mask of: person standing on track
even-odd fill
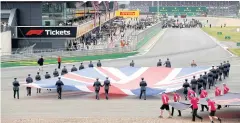
[[[190,84],[188,83],[188,79],[185,79],[185,83],[183,84],[183,88],[184,88],[183,92],[185,99],[186,100],[187,100],[188,94],[188,88],[190,88]]]
[[[207,86],[206,88],[207,84],[207,78],[208,80],[207,72],[204,72],[204,75],[202,76],[204,81],[203,83],[203,87],[206,91]]]
[[[61,67],[61,61],[62,63],[61,58],[59,55],[57,61],[58,59],[58,69],[62,68]]]
[[[35,75],[35,80],[38,81],[42,80],[41,79],[41,76],[40,76],[38,71],[36,77]],[[41,88],[37,88],[37,93],[41,93]]]
[[[144,100],[146,100],[146,90],[147,84],[145,80],[144,82],[144,78],[141,78],[141,81],[139,85],[140,87],[140,94],[139,99],[141,99],[143,93],[144,97]]]
[[[216,76],[217,78],[217,72],[215,68],[214,67],[213,65],[211,70],[210,70],[213,74],[213,86],[215,86],[217,80]]]
[[[71,67],[71,72],[73,72],[77,71],[77,69],[74,64],[72,68]]]
[[[194,92],[196,92],[197,80],[196,81],[195,76],[193,76],[193,79],[191,81],[191,87]]]
[[[225,79],[228,75],[228,66],[225,60],[223,66],[224,67],[223,72],[223,78]]]
[[[166,59],[168,60],[164,63],[165,67],[171,68],[171,63],[169,59],[169,58]]]
[[[200,96],[200,98],[205,98],[209,95],[208,94],[206,90],[203,89],[205,88],[202,88]],[[209,110],[207,106],[205,105],[201,105],[201,112],[205,111],[204,110],[204,106],[207,110],[208,111]]]
[[[57,89],[58,97],[58,99],[61,99],[62,95],[62,86],[64,86],[64,84],[61,80],[61,77],[57,78],[59,79],[56,83],[55,85]]]
[[[218,81],[220,72],[219,66],[217,66],[216,71],[216,83]]]
[[[217,96],[221,96],[221,91],[217,86],[215,89],[215,94],[216,98]],[[218,106],[217,109],[220,110],[221,109],[221,105],[216,105]]]
[[[107,101],[109,99],[108,95],[111,84],[110,85],[110,81],[107,76],[106,79],[104,82],[103,87],[104,85],[105,94]]]
[[[55,77],[58,77],[59,75],[59,73],[56,68],[53,73],[54,78]]]
[[[97,67],[102,67],[102,65],[100,61],[101,60],[98,60],[97,65]]]
[[[162,98],[162,103],[163,103],[161,107],[160,106],[161,112],[161,113],[159,117],[159,118],[163,118],[163,110],[166,109],[169,113],[169,117],[167,118],[172,118],[171,115],[171,113],[169,109],[169,104],[168,103],[169,99],[168,95],[164,92],[163,91]]]
[[[93,85],[93,86],[95,89],[96,99],[99,100],[99,95],[100,87],[102,87],[101,83],[100,83],[98,78],[97,78]]]
[[[223,84],[223,94],[227,94],[229,91],[230,90],[224,82]],[[230,107],[226,105],[225,105],[225,107]]]
[[[68,73],[68,69],[67,71],[66,67],[65,65],[61,72],[61,75],[64,75]]]
[[[93,68],[94,66],[91,60],[88,66],[89,68]]]
[[[26,79],[26,83],[28,84],[33,82],[33,80],[30,74],[28,74],[28,77]],[[27,96],[31,96],[31,87],[26,87],[27,91]]]
[[[223,88],[224,88],[223,92],[225,92],[222,94],[227,94],[229,91],[229,89],[225,83],[223,83]]]
[[[224,65],[223,67],[222,63],[220,63],[219,70],[219,81],[222,81],[222,76],[224,69]]]
[[[174,91],[173,95],[174,99],[173,97],[174,101],[175,102],[179,102],[181,99],[180,95],[177,93],[175,92],[177,91]],[[181,112],[182,111],[178,110],[179,116],[178,114],[179,118],[181,116]],[[174,107],[172,107],[172,115],[171,113],[172,117],[174,113]]]
[[[19,87],[20,85],[18,81],[17,82],[17,78],[14,78],[14,80],[12,84],[13,84],[13,89],[14,95],[13,96],[15,100],[16,97],[16,93],[17,95],[18,100],[19,98]]]
[[[190,101],[193,97],[194,96],[197,94],[189,87],[188,90],[188,98]]]
[[[79,70],[85,69],[84,68],[84,66],[82,62],[80,66],[79,65]]]
[[[162,62],[160,58],[159,61],[157,63],[157,67],[158,67],[162,66]]]
[[[227,77],[229,77],[229,73],[231,65],[230,64],[228,60],[227,63],[226,63],[228,68],[227,71]]]
[[[135,64],[133,60],[132,61],[130,64],[130,67],[134,67]]]
[[[208,80],[209,90],[212,85],[213,87],[213,73],[210,71],[209,71],[208,76]]]
[[[199,94],[200,96],[201,92],[201,88],[203,87],[204,80],[201,74],[200,75],[200,76],[197,81],[198,88]]]
[[[203,118],[197,114],[198,106],[198,104],[199,98],[198,98],[195,96],[193,96],[193,97],[190,102],[191,102],[193,111],[192,116],[192,121],[196,122],[195,121],[195,117],[199,118],[202,122]]]
[[[37,63],[39,64],[39,71],[43,71],[43,68],[44,60],[42,55],[41,58],[40,57]]]
[[[209,116],[209,118],[211,122],[212,123],[214,123],[213,118],[214,118],[220,121],[220,123],[221,123],[221,119],[215,116],[216,111],[215,102],[211,100],[208,98],[206,98],[206,100],[208,103],[209,113],[210,111]]]

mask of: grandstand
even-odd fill
[[[239,1],[131,1],[129,6],[130,8],[128,9],[138,9],[142,12],[150,12],[149,9],[149,7],[159,6],[164,7],[181,7],[185,6],[192,7],[207,7],[208,10],[207,15],[212,16],[231,16],[235,17],[238,15],[239,11]]]

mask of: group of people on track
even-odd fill
[[[225,62],[224,60],[224,63],[216,67],[216,69],[213,65],[212,68],[208,73],[204,71],[204,75],[200,75],[198,79],[196,79],[196,76],[193,76],[190,83],[188,83],[188,79],[185,79],[185,82],[183,84],[183,92],[185,99],[190,101],[192,110],[192,121],[195,121],[195,117],[197,117],[202,120],[203,118],[201,117],[197,114],[199,97],[198,99],[197,92],[200,96],[200,98],[205,98],[208,103],[208,105],[201,105],[201,111],[204,111],[204,107],[205,108],[210,112],[209,117],[212,123],[213,123],[212,117],[213,118],[218,119],[221,123],[221,119],[215,116],[216,109],[214,101],[208,98],[207,87],[210,89],[211,87],[216,85],[217,81],[222,81],[222,77],[224,79],[229,76],[230,66],[230,65],[229,61]],[[99,92],[101,87],[104,87],[105,95],[107,100],[109,99],[109,95],[108,95],[111,84],[111,83],[108,77],[106,77],[106,79],[102,85],[98,77],[96,80],[93,85],[95,92],[97,101],[98,99],[99,101]],[[165,109],[169,112],[169,117],[172,117],[174,113],[174,107],[172,107],[172,112],[170,112],[169,103],[168,105],[169,99],[168,94],[164,93],[162,95],[162,100],[161,113],[159,117],[162,118],[164,108]],[[59,77],[55,85],[57,90],[58,95],[58,99],[61,99],[62,92],[62,88],[64,85],[64,83],[59,76],[60,75],[57,69],[55,69],[53,73],[54,78],[55,77]],[[143,95],[145,101],[146,100],[147,84],[146,80],[142,77],[139,84],[140,88],[140,92],[139,99],[141,99]],[[16,98],[16,94],[18,99],[19,99],[19,87],[20,85],[16,78],[14,78],[13,87],[14,94],[14,98]],[[171,63],[168,57],[164,64],[162,62],[160,58],[158,62],[157,63],[157,67],[164,66],[170,68],[171,68]],[[174,102],[178,102],[181,100],[181,96],[176,92],[173,92],[173,100]],[[82,62],[78,69],[74,64],[72,68],[71,67],[71,72],[77,71],[80,70],[85,69],[85,68]],[[28,84],[33,83],[33,79],[29,73],[26,79],[26,83]],[[215,87],[215,96],[219,96],[222,94],[220,89],[218,88],[220,87]],[[64,75],[68,73],[66,66],[64,66],[61,71],[61,75]],[[42,66],[38,69],[41,70],[42,68],[44,59],[41,57],[38,61],[39,65]],[[26,88],[27,90],[27,96],[31,96],[31,85],[30,85]],[[228,93],[229,89],[226,85],[225,83],[223,87],[224,88],[223,93],[224,94]],[[37,71],[37,76],[36,74],[35,78],[36,81],[40,81],[41,77]],[[93,69],[94,65],[94,64],[90,60],[88,67]],[[50,79],[51,75],[47,72],[46,71],[45,78],[46,79]],[[102,67],[102,63],[99,59],[96,65],[98,67]],[[134,67],[135,65],[133,59],[130,63],[130,67]],[[41,88],[37,88],[37,93],[41,93]],[[179,114],[178,116],[181,116],[181,112],[182,111],[178,110]],[[218,104],[217,109],[219,109],[222,107]],[[59,64],[58,69],[60,69],[60,65]],[[51,91],[51,89],[48,90]]]

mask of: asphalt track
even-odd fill
[[[93,97],[89,97],[84,94],[64,94],[62,100],[57,100],[57,97],[55,93],[48,93],[44,91],[45,93],[38,95],[36,93],[36,89],[32,89],[32,97],[26,97],[26,89],[23,87],[20,88],[20,100],[13,99],[12,85],[13,78],[16,77],[23,82],[29,73],[35,76],[38,68],[36,67],[23,67],[21,68],[6,68],[2,69],[1,84],[1,91],[2,95],[1,100],[2,111],[1,109],[2,120],[12,118],[16,119],[23,118],[32,118],[36,117],[49,118],[55,118],[59,117],[63,118],[96,117],[137,117],[156,118],[159,114],[159,108],[161,104],[159,97],[149,97],[147,101],[137,99],[137,97],[128,97],[119,99],[120,97],[113,99],[107,101],[103,99],[99,101],[94,100]],[[229,78],[223,82],[227,83],[230,87],[232,92],[239,92],[240,86],[239,87],[240,75],[240,58],[230,57],[230,54],[222,48],[214,43],[214,42],[199,29],[167,29],[166,31],[151,50],[143,56],[138,56],[125,59],[106,61],[102,61],[103,66],[120,67],[129,65],[130,61],[134,59],[136,66],[156,66],[156,63],[160,57],[164,61],[169,57],[173,67],[187,67],[194,58],[199,66],[206,66],[217,65],[224,60],[229,60],[232,66]],[[239,118],[240,116],[239,112],[240,108],[238,107],[234,108],[220,110],[220,114],[226,118]],[[46,71],[51,72],[58,66],[52,65],[44,67],[44,74]],[[189,118],[190,116],[190,110],[187,110],[182,113],[184,117]],[[223,112],[230,112],[235,114],[233,115],[227,115]],[[66,64],[67,68],[71,68],[72,64]],[[207,116],[207,112],[201,114]],[[75,65],[79,66],[79,63]]]

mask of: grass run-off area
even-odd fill
[[[62,58],[62,63],[69,63],[78,62],[94,60],[111,59],[122,58],[135,55],[139,52],[131,52],[129,53],[119,53],[111,54],[101,55],[89,56],[73,57],[66,57]],[[12,62],[1,62],[1,68],[11,67],[22,66],[35,66],[39,65],[37,63],[37,59],[35,60],[22,61]],[[45,65],[50,64],[57,64],[57,58],[45,58],[45,62],[44,63]]]
[[[220,41],[227,41],[240,42],[240,27],[216,27],[208,28],[210,27],[205,27],[201,29],[203,29],[203,31],[204,31],[210,35],[214,37]],[[229,36],[232,38],[230,39],[225,39],[225,36]],[[222,35],[218,35],[218,32],[222,32]],[[239,32],[237,32],[237,28],[239,28]]]
[[[234,54],[238,56],[240,56],[240,48],[230,48],[229,50]]]

